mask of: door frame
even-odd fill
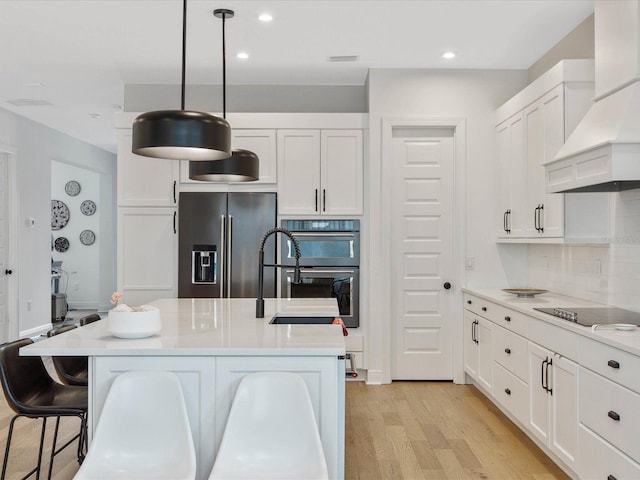
[[[465,243],[465,235],[466,173],[466,119],[462,117],[382,117],[381,178],[391,178],[393,153],[392,149],[393,129],[399,127],[409,127],[431,129],[448,128],[453,130],[454,153],[453,180],[454,189],[453,196],[453,279],[452,333],[453,343],[453,382],[460,384],[465,383],[463,360],[463,341],[462,336],[463,326],[462,290],[465,279],[464,261]],[[380,240],[382,271],[391,272],[391,237],[384,234]],[[381,188],[381,215],[382,225],[391,221],[391,201],[389,188]],[[393,325],[391,319],[391,302],[386,302],[381,320],[382,332],[386,333],[389,339],[393,338]],[[383,353],[386,372],[382,376],[382,383],[391,383],[392,346],[390,341]],[[382,281],[385,291],[390,292],[392,280],[388,274]]]
[[[19,260],[18,224],[19,196],[18,198],[16,163],[17,149],[11,146],[0,143],[0,154],[5,154],[7,158],[7,225],[9,232],[7,239],[7,263],[14,272],[6,283],[7,313],[10,320],[7,332],[10,340],[19,339],[19,319],[18,310],[20,298],[18,258]],[[27,219],[27,227],[31,227],[31,219]]]

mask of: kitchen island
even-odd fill
[[[111,335],[104,320],[40,341],[21,350],[21,355],[44,356],[89,356],[89,424],[90,436],[99,420],[102,407],[111,384],[118,374],[132,370],[162,370],[174,372],[180,379],[184,393],[198,461],[198,479],[206,479],[211,471],[238,383],[245,374],[258,371],[284,371],[298,373],[306,382],[318,424],[330,478],[341,480],[344,476],[345,367],[345,345],[341,327],[337,325],[273,325],[268,323],[275,314],[285,316],[338,316],[338,309],[335,299],[265,299],[265,318],[255,318],[255,299],[162,299],[150,304],[159,308],[163,327],[159,334],[143,339],[121,339]]]

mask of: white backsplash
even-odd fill
[[[597,302],[640,311],[640,189],[610,195],[611,208],[610,233],[610,244],[601,246],[553,245],[533,244],[529,245],[527,258],[528,286],[542,288],[563,294]]]

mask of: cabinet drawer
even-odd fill
[[[640,478],[640,465],[632,460],[592,431],[580,424],[579,431],[579,453],[580,463],[579,472],[580,478],[588,479],[592,478],[597,479],[635,480]]]
[[[580,368],[579,395],[580,402],[579,409],[580,421],[585,425],[637,461],[640,457],[640,444],[638,440],[638,432],[640,432],[640,395],[639,395],[584,368]]]
[[[527,336],[529,317],[521,313],[496,304],[496,308],[494,310],[492,320],[499,325],[520,335]]]
[[[503,328],[496,326],[494,329],[494,360],[511,372],[527,383],[528,373],[528,344],[526,339],[518,335]]]
[[[486,318],[491,319],[498,307],[498,305],[494,303],[478,297],[468,294],[464,294],[464,308]]]
[[[528,334],[528,338],[533,342],[546,347],[546,348],[572,360],[577,361],[578,357],[578,337],[580,336],[573,332],[551,324],[533,317],[529,317]]]
[[[496,400],[508,410],[519,421],[524,425],[528,425],[529,399],[529,392],[528,385],[507,370],[499,364],[495,362],[494,367],[494,386],[493,393]]]
[[[631,354],[607,345],[598,342],[586,337],[581,336],[579,340],[579,363],[583,366],[600,374],[613,381],[621,384],[632,390],[640,393],[640,357]]]

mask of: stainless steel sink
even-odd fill
[[[335,317],[327,316],[274,316],[269,323],[272,324],[331,324]]]

